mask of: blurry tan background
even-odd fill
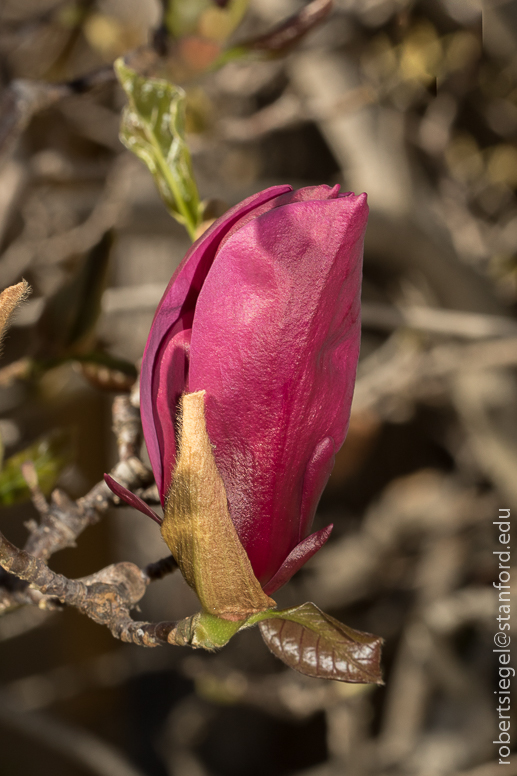
[[[301,187],[325,182],[368,193],[371,213],[365,253],[363,345],[350,431],[320,506],[315,528],[334,522],[332,540],[277,597],[282,606],[311,600],[346,623],[384,637],[385,687],[354,686],[309,679],[286,669],[268,653],[256,630],[240,635],[218,654],[209,655],[178,648],[146,650],[116,642],[105,630],[73,611],[49,613],[23,608],[0,617],[0,776],[105,774],[111,776],[240,776],[497,775],[495,671],[492,650],[496,611],[493,521],[500,507],[517,509],[517,326],[513,320],[517,296],[517,2],[467,0],[336,0],[332,14],[286,57],[232,62],[216,72],[187,78],[188,138],[201,197],[233,203],[276,182]],[[39,107],[13,132],[14,115],[4,98],[0,121],[0,287],[26,278],[34,290],[4,344],[4,368],[27,356],[54,358],[62,319],[45,322],[44,305],[71,283],[107,231],[112,241],[95,337],[110,357],[138,362],[160,294],[190,243],[185,231],[168,216],[147,170],[117,140],[123,91],[109,79],[93,88],[58,100],[45,92]],[[30,82],[67,82],[92,72],[146,41],[161,19],[161,5],[153,0],[78,0],[74,2],[3,0],[0,9],[0,88],[5,98],[10,84]],[[110,410],[114,386],[68,362],[27,381],[5,379],[0,391],[0,432],[7,457],[54,428],[72,429],[72,452],[58,482],[76,498],[94,484],[115,460]],[[120,508],[82,535],[76,548],[53,557],[51,566],[74,578],[119,559],[143,565],[167,554],[155,525],[130,509]],[[152,585],[142,603],[142,619],[175,619],[194,612],[196,602],[178,574]],[[264,32],[304,5],[296,0],[254,0],[234,40]],[[2,507],[0,529],[19,545],[35,509],[28,501]],[[516,759],[503,772],[517,775]]]

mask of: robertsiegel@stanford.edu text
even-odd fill
[[[515,677],[515,669],[509,665],[511,657],[510,650],[510,619],[511,615],[510,592],[510,557],[510,509],[499,509],[499,519],[493,522],[498,526],[499,531],[498,540],[504,549],[493,551],[499,557],[498,572],[498,581],[493,583],[495,588],[499,591],[498,600],[498,614],[496,618],[498,625],[494,638],[495,647],[493,651],[498,656],[498,688],[495,692],[498,704],[497,708],[499,736],[493,743],[498,745],[499,759],[499,765],[511,764],[509,759],[511,748],[510,723],[510,714],[511,700],[510,691],[511,677]]]

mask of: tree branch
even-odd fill
[[[135,621],[130,617],[130,612],[144,595],[147,585],[160,576],[143,573],[135,564],[125,562],[111,565],[86,578],[74,580],[52,571],[43,560],[15,547],[0,531],[0,564],[4,570],[27,582],[48,598],[56,598],[63,603],[76,608],[95,622],[107,626],[116,638],[142,646],[152,647],[169,643],[184,644],[185,640],[176,631],[177,623],[171,622],[152,623]],[[164,566],[171,567],[171,559],[167,558],[153,566],[161,568],[163,577]]]
[[[86,578],[73,580],[52,571],[45,562],[58,550],[74,545],[79,534],[88,526],[98,521],[100,517],[114,502],[115,497],[103,481],[94,486],[87,495],[74,502],[62,491],[56,490],[52,495],[50,505],[46,503],[30,465],[24,470],[33,494],[33,502],[40,514],[41,521],[33,528],[23,550],[19,549],[0,533],[0,562],[3,572],[0,576],[0,613],[27,603],[47,609],[57,608],[63,605],[73,606],[94,621],[107,626],[116,638],[143,646],[156,646],[169,643],[184,644],[187,637],[184,625],[178,632],[175,622],[153,623],[134,621],[129,614],[143,596],[149,582],[163,578],[178,567],[173,557],[169,556],[149,565],[143,571],[131,563],[120,563],[109,566]],[[110,473],[127,488],[134,489],[148,486],[152,480],[152,474],[142,463],[138,456],[142,439],[140,417],[136,399],[125,395],[116,397],[113,403],[113,426],[117,439],[119,461]]]

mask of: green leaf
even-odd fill
[[[298,607],[277,611],[272,610],[249,618],[244,628],[258,622],[263,639],[272,653],[290,667],[308,676],[354,683],[373,683],[382,684],[380,662],[382,639],[373,635],[352,629],[320,610],[315,604],[308,602]]]
[[[273,609],[261,612],[240,621],[224,620],[205,611],[200,612],[179,622],[169,637],[169,642],[179,645],[212,650],[222,647],[238,632],[253,627],[258,624],[263,638],[270,651],[290,667],[310,677],[328,679],[351,683],[383,683],[380,668],[382,639],[373,635],[352,629],[326,614],[312,603],[308,602],[300,606],[278,611]]]
[[[30,493],[21,472],[21,465],[26,461],[32,461],[35,467],[40,487],[46,495],[50,494],[60,473],[70,460],[70,440],[69,435],[63,432],[57,432],[40,439],[20,452],[6,459],[0,474],[0,505],[4,506],[25,501],[30,498]]]
[[[201,207],[192,169],[190,154],[184,138],[185,102],[185,91],[165,80],[140,76],[119,58],[115,63],[116,74],[128,98],[128,104],[123,112],[120,135],[122,143],[146,164],[154,178],[161,196],[173,217],[185,226],[191,238],[194,239],[196,229],[201,220]]]

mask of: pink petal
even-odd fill
[[[189,391],[206,390],[207,426],[218,468],[225,483],[232,518],[260,583],[268,582],[299,542],[301,529],[306,532],[324,477],[308,470],[315,492],[304,493],[304,477],[316,447],[328,436],[339,450],[347,430],[359,349],[362,246],[367,216],[366,195],[341,197],[327,187],[318,187],[319,200],[306,200],[298,193],[284,195],[284,199],[298,200],[275,208],[242,225],[221,247],[199,294],[192,327]],[[329,461],[323,455],[321,465],[327,473]],[[301,517],[303,499],[306,517]]]
[[[300,540],[308,533],[312,524],[321,495],[334,466],[335,458],[335,447],[333,438],[327,437],[317,444],[307,465],[304,476],[300,520],[300,529],[299,536]]]
[[[262,588],[267,595],[271,595],[277,590],[289,581],[292,576],[325,544],[329,537],[333,528],[333,523],[328,526],[309,536],[297,545],[291,552],[275,574]]]
[[[163,476],[162,486],[159,490],[162,502],[170,487],[176,454],[176,428],[177,410],[182,393],[188,390],[188,376],[191,329],[186,329],[177,333],[172,339],[168,341],[161,355],[155,371],[155,414],[156,432],[160,442],[162,470]]]
[[[160,367],[160,351],[172,336],[180,331],[191,328],[193,312],[201,288],[209,271],[221,241],[224,236],[239,219],[263,204],[291,190],[291,186],[275,186],[252,196],[232,208],[221,218],[216,221],[190,249],[174,274],[166,290],[155,315],[143,357],[141,376],[141,410],[144,435],[152,467],[161,497],[165,494],[163,459],[163,439],[159,431],[161,424],[156,412],[157,380],[157,371]],[[175,407],[170,407],[170,414],[174,417]]]
[[[141,498],[131,492],[119,483],[109,474],[104,474],[104,480],[113,493],[129,505],[140,511],[161,525],[163,519],[157,515]]]

